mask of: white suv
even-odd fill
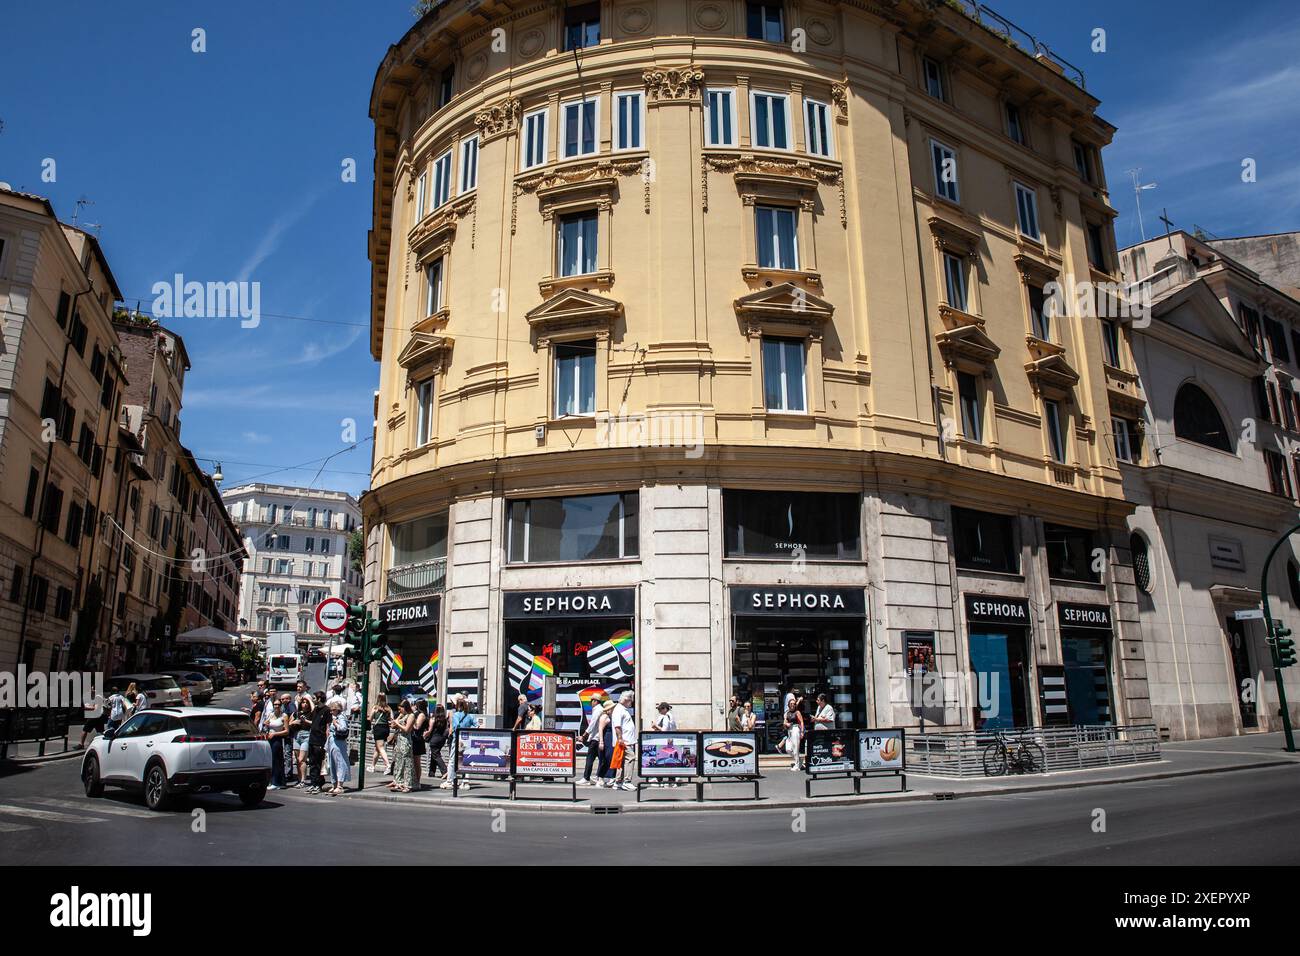
[[[150,707],[138,712],[114,732],[95,738],[84,755],[81,776],[88,797],[101,797],[105,785],[142,790],[146,806],[154,810],[164,810],[174,795],[234,791],[246,807],[255,806],[263,800],[271,774],[271,750],[268,741],[257,739],[248,715],[236,710],[188,707]]]

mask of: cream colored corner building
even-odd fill
[[[378,603],[404,653],[403,683],[477,695],[481,711],[511,726],[516,695],[555,670],[557,723],[576,727],[585,691],[633,689],[642,718],[667,700],[682,727],[720,727],[731,694],[753,702],[773,740],[785,691],[827,692],[845,725],[963,728],[1065,722],[1141,723],[1151,718],[1133,588],[1120,473],[1106,431],[1112,402],[1140,401],[1123,333],[1110,370],[1098,321],[1073,314],[1034,318],[1047,282],[1117,280],[1111,208],[1098,155],[1113,133],[1066,63],[1029,55],[950,6],[911,2],[754,4],[716,0],[573,5],[444,4],[418,22],[379,64],[370,106],[376,129],[371,352],[382,364],[376,408],[373,490],[365,496],[367,600]],[[900,679],[910,660],[944,676],[942,697],[916,701]],[[973,672],[992,674],[999,703],[982,709]]]

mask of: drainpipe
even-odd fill
[[[29,562],[23,594],[23,604],[19,632],[19,641],[16,664],[20,664],[23,660],[27,639],[26,627],[29,617],[32,580],[36,563],[42,555],[45,535],[44,517],[49,475],[52,459],[59,438],[56,434],[54,442],[50,444],[44,464],[41,482],[40,508],[35,549]],[[58,388],[61,399],[66,376],[67,360],[71,344],[71,339],[69,335],[65,340],[60,370]],[[77,299],[95,290],[93,280],[87,288],[74,294],[70,303],[68,314],[69,323],[76,312]]]

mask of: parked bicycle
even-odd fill
[[[985,747],[983,754],[983,768],[986,776],[1000,776],[1010,774],[1038,773],[1046,771],[1045,755],[1042,747],[1035,741],[1023,738],[1012,738],[1002,731],[996,731],[994,740]]]

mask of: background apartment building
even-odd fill
[[[1197,738],[1280,728],[1277,683],[1287,672],[1274,672],[1260,612],[1262,562],[1278,537],[1296,522],[1295,502],[1300,488],[1300,302],[1224,251],[1236,242],[1210,243],[1181,231],[1125,249],[1120,257],[1134,293],[1151,297],[1151,322],[1132,326],[1133,367],[1107,367],[1108,376],[1135,378],[1137,391],[1112,396],[1111,434],[1125,479],[1126,496],[1138,507],[1130,520],[1138,605],[1154,719],[1175,738]],[[1300,627],[1300,561],[1293,541],[1286,543],[1272,561],[1268,589],[1274,618]],[[1299,683],[1287,680],[1293,721],[1300,721]]]
[[[0,311],[3,317],[4,350],[0,357],[0,648],[0,669],[12,670],[19,661],[32,670],[103,664],[94,639],[104,571],[102,512],[111,510],[112,482],[106,452],[116,441],[124,367],[111,319],[112,306],[120,293],[96,238],[59,222],[50,204],[41,197],[0,189]]]
[[[846,723],[964,727],[1149,720],[1120,472],[1099,427],[1110,403],[1101,324],[1070,306],[1056,314],[1045,305],[1047,284],[1119,279],[1101,151],[1113,135],[1075,71],[1031,37],[1008,37],[965,4],[720,3],[668,0],[651,5],[577,4],[511,9],[448,1],[426,15],[384,56],[371,93],[375,138],[371,353],[381,361],[372,491],[365,496],[368,597],[395,626],[408,668],[439,667],[437,691],[473,687],[490,719],[553,673],[560,682],[559,725],[576,725],[584,694],[633,687],[641,706],[667,699],[684,726],[716,726],[733,692],[770,717],[788,687],[827,692]],[[895,695],[895,678],[918,663],[953,680],[941,704],[927,711]],[[1002,701],[996,715],[975,705],[973,676],[990,674]],[[1046,702],[1063,681],[1072,690],[1067,707]]]
[[[361,600],[362,572],[353,568],[349,550],[350,535],[360,526],[360,509],[355,499],[347,493],[253,482],[224,491],[224,501],[243,538],[247,556],[243,566],[238,607],[239,633],[264,640],[268,631],[292,631],[303,644],[324,643],[329,639],[315,624],[314,609],[326,597],[340,597],[353,604]]]

